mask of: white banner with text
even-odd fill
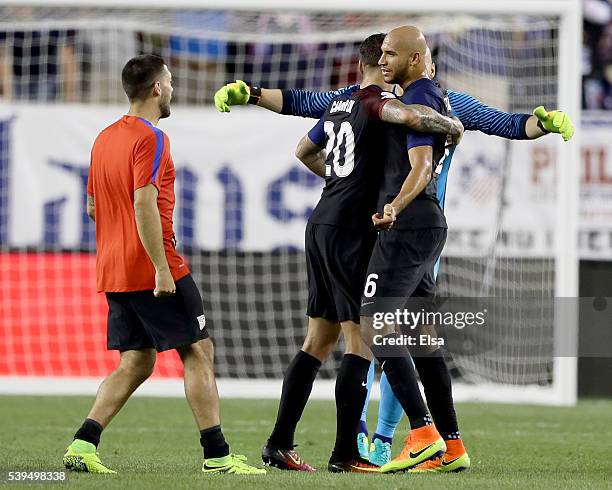
[[[316,123],[312,120],[278,115],[256,108],[236,108],[229,114],[220,114],[212,108],[178,108],[157,126],[168,134],[177,173],[176,188],[175,229],[179,245],[209,249],[229,248],[252,251],[303,247],[304,225],[319,196],[324,183],[293,157],[298,140]],[[14,248],[91,249],[94,231],[85,213],[85,187],[91,146],[99,131],[121,117],[126,108],[76,105],[0,105],[0,245]],[[497,235],[497,254],[525,257],[553,256],[556,170],[554,135],[527,142],[511,141],[470,131],[455,153],[449,175],[445,206],[450,229],[446,255],[485,255]],[[580,249],[582,258],[612,260],[612,116],[596,115],[584,120],[581,170]]]

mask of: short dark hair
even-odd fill
[[[164,60],[159,56],[152,54],[145,54],[131,58],[125,65],[122,71],[122,83],[124,90],[130,101],[135,100],[143,100],[147,98],[150,89],[156,78],[161,72],[165,64]]]
[[[361,44],[359,48],[360,61],[365,65],[370,66],[377,66],[381,55],[381,47],[386,35],[385,33],[377,33],[366,38]]]

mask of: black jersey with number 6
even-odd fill
[[[423,191],[412,200],[398,216],[394,226],[396,230],[400,229],[447,228],[446,220],[437,198],[436,180],[435,171],[445,154],[445,147],[446,135],[419,132],[412,130],[405,126],[389,124],[385,133],[384,144],[386,148],[386,159],[382,184],[377,207],[379,212],[398,195],[408,175],[412,169],[408,154],[411,148],[422,146],[432,146],[433,167],[430,177],[430,181]],[[445,116],[447,111],[442,90],[432,81],[426,78],[422,78],[411,83],[405,90],[403,95],[400,99],[405,105],[418,104],[430,107]]]
[[[321,224],[359,230],[372,229],[371,215],[375,212],[386,155],[382,136],[385,126],[380,119],[380,111],[385,102],[394,96],[374,84],[348,94],[342,94],[334,98],[317,124],[308,134],[312,142],[325,148],[327,153],[325,185],[320,199],[309,220],[312,224]]]

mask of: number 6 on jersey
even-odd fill
[[[378,278],[378,274],[372,273],[373,274],[369,274],[366,280],[364,291],[364,296],[368,298],[372,297],[375,295],[377,286],[375,280],[379,279]]]

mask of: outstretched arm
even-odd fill
[[[349,92],[353,92],[359,89],[358,85],[347,86],[333,91],[322,92],[318,92],[294,89],[281,90],[282,104],[281,114],[315,118],[319,118],[324,114],[327,107],[333,98],[343,93]]]
[[[571,120],[567,114],[561,111],[547,112],[543,109],[538,108],[534,110],[534,115],[519,113],[508,113],[488,106],[471,96],[463,93],[448,91],[449,100],[454,113],[463,124],[466,130],[480,131],[486,134],[498,136],[508,139],[526,140],[540,137],[551,132],[560,133],[566,141],[572,137],[574,130]]]
[[[231,106],[252,103],[277,113],[315,118],[321,117],[332,99],[338,95],[347,92],[351,92],[359,89],[358,85],[341,88],[335,91],[319,92],[291,89],[287,90],[273,89],[256,89],[249,87],[244,81],[238,80],[219,89],[215,95],[215,105],[220,112],[229,112]],[[406,106],[399,101],[391,99],[385,106],[392,105],[380,115],[383,120],[393,123],[404,124],[415,131],[435,133],[448,133],[457,138],[461,136],[463,129],[459,121],[442,116],[431,108],[417,104]]]
[[[325,111],[331,99],[344,92],[357,90],[359,86],[355,85],[328,92],[316,92],[292,89],[286,90],[249,87],[243,80],[237,80],[220,88],[214,96],[215,105],[220,112],[229,112],[231,106],[238,105],[254,104],[277,113],[313,118],[320,118]]]

